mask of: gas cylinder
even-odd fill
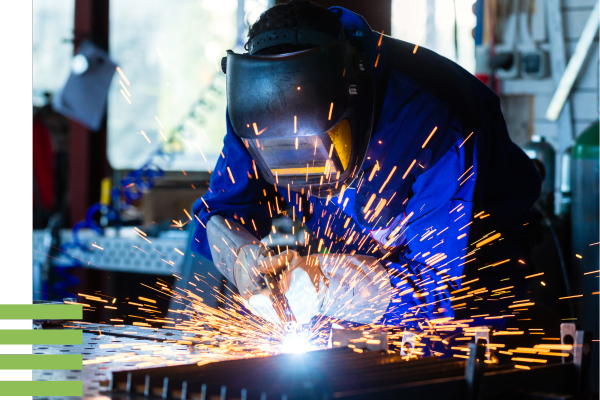
[[[594,332],[594,338],[598,338],[599,312],[599,285],[598,272],[588,274],[599,269],[599,217],[600,141],[599,136],[600,132],[598,120],[581,134],[574,145],[572,153],[572,177],[571,182],[572,200],[571,204],[572,232],[572,254],[570,254],[573,294],[584,295],[574,302],[577,322],[583,330]],[[592,354],[595,358],[591,364],[592,387],[598,387],[598,342],[593,342]]]
[[[544,137],[537,135],[532,135],[531,141],[524,145],[523,149],[530,159],[539,161],[543,165],[544,173],[544,178],[541,189],[540,202],[544,210],[551,214],[553,213],[555,179],[556,161],[556,154],[551,144],[546,141]]]

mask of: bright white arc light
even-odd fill
[[[307,332],[302,332],[300,333],[292,333],[285,335],[279,348],[282,353],[286,353],[297,354],[303,353],[317,349],[317,347],[311,344],[308,338]]]

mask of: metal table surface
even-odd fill
[[[104,400],[120,398],[115,394],[107,392],[112,371],[121,371],[152,367],[201,363],[244,358],[243,353],[233,355],[210,345],[204,349],[179,343],[186,336],[184,332],[176,330],[148,328],[133,326],[115,326],[99,324],[86,324],[81,326],[83,330],[83,345],[33,345],[33,354],[83,354],[83,370],[33,370],[33,381],[54,380],[64,380],[83,381],[83,397],[34,397],[38,399],[91,399]]]

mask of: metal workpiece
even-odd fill
[[[511,397],[544,399],[571,398],[580,394],[588,361],[589,339],[583,332],[574,331],[574,324],[563,324],[561,349],[574,355],[565,362],[554,361],[544,364],[535,364],[525,369],[516,368],[514,363],[500,365],[490,362],[485,355],[489,348],[482,337],[475,343],[470,343],[467,358],[448,358],[405,356],[386,350],[386,333],[380,333],[335,329],[333,342],[345,341],[354,347],[340,347],[297,354],[281,354],[264,357],[250,354],[225,352],[218,345],[203,349],[188,344],[193,332],[132,326],[111,326],[100,324],[70,324],[84,330],[82,345],[34,346],[34,354],[83,354],[83,371],[34,371],[33,380],[83,380],[84,399],[160,399],[165,400],[198,399],[288,399],[415,399],[436,398],[443,395],[445,399],[495,399]],[[573,346],[565,345],[573,334]],[[367,335],[371,341],[380,340],[379,344],[366,342]],[[361,337],[350,338],[350,331]]]
[[[371,332],[358,330],[340,329],[332,329],[332,348],[347,347],[371,351],[388,351],[388,345],[387,334],[384,332]]]

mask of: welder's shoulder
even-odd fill
[[[482,103],[497,97],[494,92],[473,75],[454,62],[428,49],[397,39],[386,37],[385,44],[387,52],[387,67],[400,73],[418,84],[438,99],[451,106],[454,112],[469,125],[476,123],[474,115],[478,113]]]

